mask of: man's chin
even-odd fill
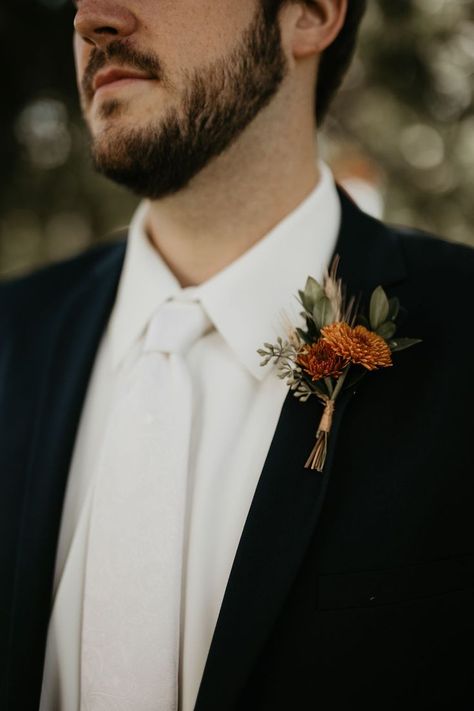
[[[170,151],[168,142],[158,140],[154,142],[144,133],[119,129],[115,131],[111,125],[92,140],[91,151],[93,164],[96,171],[121,186],[126,188],[140,197],[155,200],[175,194],[184,188],[201,166],[191,166],[186,161],[177,169],[175,157]],[[188,166],[188,171],[182,169]]]
[[[277,92],[287,70],[286,58],[282,48],[279,27],[269,28],[259,16],[254,25],[245,35],[240,46],[227,58],[191,77],[179,100],[171,105],[154,94],[144,94],[141,90],[134,98],[117,95],[96,96],[91,108],[92,153],[95,167],[99,172],[142,197],[157,199],[176,194],[188,186],[193,178],[237,140],[261,110],[267,106]]]

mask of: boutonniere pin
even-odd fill
[[[277,366],[278,377],[285,380],[296,398],[304,402],[313,394],[324,404],[324,410],[316,432],[315,444],[305,464],[306,468],[323,472],[337,398],[343,390],[353,387],[367,372],[393,366],[392,353],[406,349],[422,341],[414,338],[395,338],[397,327],[395,321],[400,311],[400,302],[396,297],[389,299],[381,286],[376,287],[371,296],[368,316],[360,313],[356,299],[352,296],[347,302],[342,280],[336,277],[339,260],[337,254],[330,269],[325,275],[322,286],[314,278],[308,277],[304,291],[299,291],[299,301],[303,308],[301,315],[306,321],[306,329],[290,327],[287,339],[278,338],[276,345],[267,343],[258,352],[262,359],[262,367],[273,361]]]

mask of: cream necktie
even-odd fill
[[[81,711],[175,711],[178,707],[179,636],[183,540],[192,406],[191,380],[183,354],[212,325],[198,303],[167,302],[158,309],[147,330],[142,352],[112,414],[100,455],[90,522],[84,600],[81,661]]]

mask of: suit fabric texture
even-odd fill
[[[423,339],[421,344],[394,355],[394,367],[371,373],[338,399],[324,475],[303,468],[323,407],[314,397],[302,404],[288,393],[243,531],[220,612],[195,707],[196,711],[236,711],[306,709],[459,709],[474,709],[474,555],[474,489],[472,443],[473,374],[472,283],[474,250],[414,231],[389,227],[362,213],[341,190],[342,222],[336,250],[340,257],[339,276],[366,309],[371,291],[379,284],[402,302],[398,335]],[[1,710],[36,711],[39,705],[57,542],[65,489],[80,414],[98,346],[113,307],[127,242],[123,237],[90,250],[80,256],[0,284],[0,628]]]

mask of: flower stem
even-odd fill
[[[325,377],[324,380],[324,382],[327,388],[329,396],[331,397],[334,389],[330,378],[329,377]]]
[[[342,374],[339,378],[338,380],[335,388],[331,395],[331,400],[335,400],[339,394],[343,386],[345,380],[350,368],[350,363],[344,370]]]

